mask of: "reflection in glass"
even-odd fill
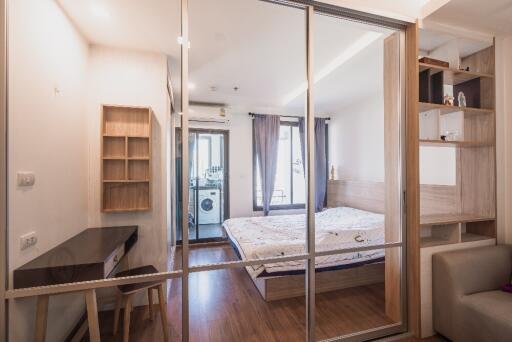
[[[320,253],[352,248],[354,252],[329,255],[322,255],[315,258],[317,292],[324,287],[330,291],[316,295],[317,325],[317,339],[326,339],[383,327],[401,321],[401,288],[402,252],[401,248],[366,250],[372,246],[401,242],[402,236],[400,119],[401,112],[398,99],[400,94],[399,75],[400,37],[398,32],[392,30],[324,15],[317,13],[315,17],[314,38],[314,90],[316,123],[323,117],[328,117],[327,152],[329,179],[326,185],[321,177],[326,170],[315,167],[316,195],[321,197],[320,190],[327,188],[327,208],[321,208],[316,200],[315,228],[316,251]],[[315,149],[317,161],[324,156],[316,140]],[[330,319],[325,318],[327,312],[331,312]]]
[[[402,307],[401,297],[389,297],[388,283],[385,277],[385,269],[387,265],[382,261],[368,263],[361,262],[348,264],[323,272],[317,272],[316,277],[317,294],[316,299],[316,336],[317,340],[331,339],[340,336],[364,332],[368,330],[392,325],[401,321],[393,317],[393,310],[397,310],[399,314]],[[348,260],[354,257],[354,253],[349,253],[329,256],[334,260]],[[385,253],[401,253],[400,248],[390,248]],[[402,279],[398,276],[396,285],[400,288]],[[329,291],[321,291],[322,288],[329,288]],[[395,270],[399,275],[399,269]]]

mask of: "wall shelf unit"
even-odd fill
[[[433,103],[423,102],[419,102],[419,109],[420,113],[422,113],[433,110],[439,110],[441,116],[442,115],[463,111],[465,115],[491,114],[495,114],[493,109],[480,108],[464,107],[453,106]]]
[[[488,147],[493,146],[493,142],[489,142],[467,141],[453,141],[433,140],[421,139],[420,142],[420,146],[431,146],[444,147],[442,146],[451,147]]]
[[[420,146],[456,148],[456,184],[449,190],[450,186],[437,186],[436,190],[424,197],[441,201],[446,200],[446,206],[421,206],[420,230],[422,235],[422,247],[478,240],[478,236],[484,239],[496,237],[495,219],[496,215],[495,150],[496,137],[495,126],[494,46],[492,46],[460,59],[460,64],[470,67],[470,71],[462,71],[418,62],[420,77],[419,87],[424,99],[419,102],[419,115],[424,116],[425,120],[420,122],[420,132],[422,123],[435,128],[423,132],[430,137],[419,139]],[[471,101],[479,105],[474,107],[462,107],[445,105],[426,100],[437,100],[436,96],[452,86],[455,94],[458,85],[462,85],[461,91],[470,91]],[[440,117],[452,115],[456,115],[456,127],[461,132],[455,140],[446,141],[441,138]],[[452,190],[452,198],[444,198],[448,192]],[[430,119],[438,123],[432,126]],[[463,115],[453,114],[462,111]],[[435,139],[436,129],[439,137]]]
[[[492,245],[496,244],[496,138],[494,45],[487,45],[479,50],[471,46],[460,47],[465,42],[454,37],[452,41],[426,52],[425,57],[446,61],[455,67],[461,66],[468,67],[470,71],[464,71],[422,63],[418,62],[419,78],[419,96],[418,111],[420,126],[420,152],[426,158],[420,160],[428,165],[420,165],[420,169],[438,172],[436,180],[440,183],[420,184],[420,276],[421,310],[421,338],[435,335],[432,313],[432,254],[459,249]],[[451,95],[455,98],[454,105],[443,105],[443,95]],[[458,92],[464,92],[467,106],[458,107]]]
[[[446,213],[448,214],[436,214],[424,215],[420,216],[420,224],[423,226],[440,225],[447,224],[462,223],[473,222],[486,221],[490,221],[496,219],[493,217],[488,217],[469,214],[457,213],[452,214]]]
[[[444,84],[457,85],[469,81],[480,78],[484,78],[493,79],[494,75],[489,73],[477,72],[468,71],[460,70],[427,64],[425,63],[419,63],[419,71],[421,72],[429,70],[432,74],[436,74],[442,72],[444,77]]]
[[[102,105],[101,144],[101,208],[103,212],[147,211],[151,209],[151,170],[152,110],[148,107],[141,107]]]

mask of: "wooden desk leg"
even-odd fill
[[[152,322],[153,318],[153,295],[152,288],[148,288],[147,290],[148,296],[149,316],[149,318]]]
[[[119,322],[120,311],[122,302],[122,294],[118,291],[116,294],[116,302],[115,307],[114,318],[113,335],[116,335],[118,330]]]
[[[47,323],[48,308],[49,300],[49,295],[41,295],[37,297],[36,320],[35,334],[34,339],[35,342],[45,342]]]
[[[90,289],[85,291],[86,302],[87,310],[87,316],[88,320],[90,341],[93,342],[100,342],[100,337],[98,315],[96,293],[95,289]]]
[[[125,306],[124,315],[124,325],[123,340],[124,342],[128,342],[129,340],[129,336],[130,322],[132,307],[133,309],[132,302],[134,294],[132,293],[126,296]]]
[[[163,330],[164,340],[166,342],[168,341],[168,334],[169,334],[167,321],[166,304],[165,298],[164,294],[166,293],[164,285],[166,283],[162,283],[158,288],[159,302],[161,318],[162,326]]]

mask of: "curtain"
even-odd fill
[[[277,115],[264,115],[254,114],[254,127],[255,151],[260,174],[261,178],[262,202],[263,209],[265,216],[269,214],[272,195],[274,190],[274,186],[277,167],[278,148],[280,132],[280,117]]]
[[[315,211],[319,212],[323,210],[327,188],[327,162],[326,139],[326,118],[315,118],[315,125],[314,129],[315,133],[315,179]],[[303,169],[305,174],[305,122],[304,118],[299,118],[299,134],[301,146],[301,150],[303,165]]]

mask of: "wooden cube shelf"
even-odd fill
[[[151,209],[151,168],[152,110],[148,107],[141,107],[102,105],[102,120],[101,133],[102,137],[101,158],[101,208],[103,212],[147,211]]]

